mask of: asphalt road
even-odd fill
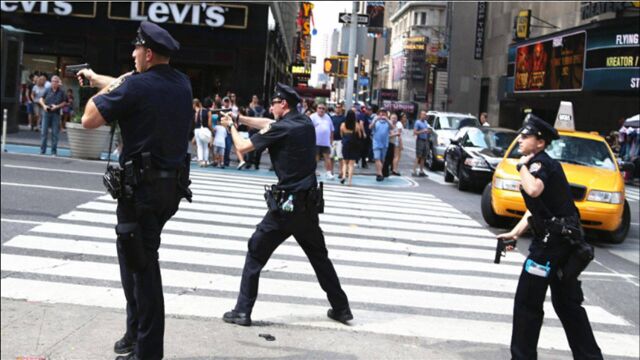
[[[357,331],[346,332],[336,327],[317,328],[304,322],[292,326],[287,319],[262,324],[258,330],[278,333],[279,342],[275,344],[264,343],[248,330],[211,323],[206,316],[168,316],[167,357],[180,358],[187,355],[203,358],[225,354],[232,358],[248,358],[261,357],[252,351],[266,351],[270,355],[291,358],[478,358],[508,358],[508,344],[495,345],[453,340],[444,341],[417,336],[400,336],[379,331]],[[43,223],[58,222],[61,216],[75,211],[79,206],[93,201],[105,193],[100,180],[106,163],[102,162],[4,153],[1,162],[2,198],[1,206],[3,257],[7,252],[5,243]],[[2,358],[14,358],[20,355],[48,354],[52,358],[65,357],[71,347],[88,357],[110,358],[108,345],[120,335],[123,319],[121,311],[100,309],[84,305],[66,305],[55,301],[27,302],[5,297],[3,290],[2,315]],[[618,245],[605,244],[595,240],[596,258],[582,277],[585,296],[590,306],[598,307],[623,320],[627,325],[611,323],[598,324],[595,328],[598,332],[622,334],[639,337],[639,227],[638,202],[632,203],[632,227],[626,242]],[[409,194],[437,198],[441,202],[456,209],[493,233],[499,233],[506,230],[486,227],[480,212],[480,194],[458,191],[454,184],[444,184],[441,172],[430,173],[429,178],[412,178],[418,187],[397,188],[397,201],[390,195],[389,206],[401,206]],[[46,323],[44,319],[32,314],[41,312],[50,314],[50,320],[58,317],[74,318],[67,313],[85,314],[92,319],[91,326],[104,327],[106,336],[96,334],[94,340],[69,335],[62,340],[55,337],[55,330],[43,335],[42,324],[35,345],[18,340],[25,336],[35,336],[35,322]],[[175,344],[177,336],[181,338],[194,326],[206,329],[216,338],[206,340],[217,342],[216,351],[197,351],[199,336]],[[571,358],[567,350],[541,349],[540,358]],[[107,344],[107,352],[91,352],[81,346],[88,341]],[[408,176],[413,158],[412,150],[406,150],[400,171]],[[519,242],[518,251],[525,256],[529,241],[525,238]],[[487,294],[491,289],[461,292],[472,296]],[[221,270],[220,274],[238,277],[240,273],[236,270]],[[68,326],[86,326],[86,318],[79,318]],[[10,255],[33,255],[28,251],[11,249]],[[2,268],[3,282],[15,274]],[[243,349],[238,348],[238,338],[248,337]],[[382,311],[374,306],[362,305],[365,310]],[[35,255],[48,256],[44,251],[36,250]],[[117,288],[117,281],[104,283]],[[266,299],[277,302],[280,298],[273,296]],[[234,173],[229,172],[224,174],[233,180]],[[405,148],[412,149],[410,137]],[[84,256],[79,259],[92,260],[92,256]],[[222,311],[215,311],[212,316],[220,316]],[[382,309],[392,311],[393,306]],[[311,336],[313,344],[306,341]],[[436,324],[424,324],[430,328]],[[362,193],[370,191],[362,188]]]

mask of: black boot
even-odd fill
[[[353,320],[353,316],[349,308],[346,309],[341,311],[335,311],[334,309],[330,308],[327,312],[327,316],[332,319],[339,322],[346,324],[348,321]]]
[[[114,347],[114,352],[117,354],[124,354],[131,353],[134,349],[136,342],[135,340],[131,340],[127,337],[126,333],[121,339],[115,342]]]
[[[236,310],[232,310],[232,311],[227,312],[224,314],[222,319],[226,322],[244,326],[249,326],[251,325],[251,321],[250,314],[237,312]]]

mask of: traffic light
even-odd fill
[[[325,58],[324,63],[323,70],[324,68],[324,73],[332,76],[338,73],[339,67],[340,66],[339,59],[335,58]]]

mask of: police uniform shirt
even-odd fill
[[[533,198],[521,189],[521,192],[526,204],[527,208],[532,214],[535,221],[539,221],[553,217],[565,217],[577,215],[578,211],[574,203],[570,187],[563,170],[559,162],[551,158],[545,151],[541,151],[532,158],[527,165],[530,173],[535,177],[541,180],[544,185],[544,190],[537,198]]]
[[[160,168],[173,169],[182,165],[188,149],[188,136],[193,118],[191,83],[187,77],[167,64],[159,64],[142,73],[132,74],[111,85],[107,93],[96,96],[93,100],[98,110],[108,124],[118,121],[123,139],[123,150],[119,160],[121,164],[145,152],[150,152],[154,165]]]
[[[278,187],[283,190],[293,192],[308,190],[317,186],[315,173],[316,167],[315,157],[316,153],[316,138],[315,129],[311,120],[306,116],[299,113],[295,110],[291,110],[281,119],[253,135],[250,139],[258,153],[269,147],[269,152],[274,169],[279,180]]]

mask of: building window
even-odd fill
[[[427,23],[427,16],[426,12],[421,12],[420,15],[420,25],[426,25]]]

